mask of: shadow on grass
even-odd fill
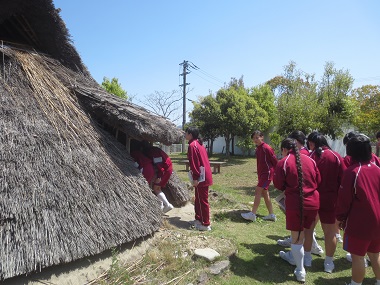
[[[243,213],[245,213],[249,210],[230,210],[232,211],[228,211],[218,212],[214,214],[213,215],[213,219],[216,221],[220,222],[228,220],[229,221],[237,223],[246,223],[244,224],[252,223],[252,221],[246,220],[240,215]],[[257,214],[257,220],[254,222],[259,224],[266,223],[273,223],[273,221],[268,221],[261,219],[266,215]]]
[[[233,187],[231,188],[237,191],[241,191],[245,193],[244,194],[253,196],[252,197],[252,201],[254,199],[255,189],[256,185],[253,184],[252,186],[237,187]],[[270,185],[268,191],[269,189],[269,194],[271,198],[274,198],[278,196],[278,195],[282,192],[278,190],[272,185]],[[262,198],[262,202],[264,203],[264,201]]]
[[[335,284],[349,284],[348,282],[352,281],[350,277],[340,277],[332,279],[330,279],[322,277],[317,277],[319,278],[315,279],[313,284],[316,285],[330,285]]]
[[[282,283],[290,280],[294,280],[293,273],[294,268],[281,260],[278,256],[278,246],[275,244],[268,244],[259,243],[255,244],[241,244],[249,250],[258,255],[251,260],[244,260],[236,256],[232,256],[230,259],[231,263],[231,270],[235,275],[242,276],[246,276],[263,283]]]
[[[271,239],[275,241],[276,244],[277,242],[277,240],[282,239],[286,238],[284,237],[289,237],[287,236],[271,235],[270,235],[265,236],[269,239]],[[285,249],[287,248],[285,247],[281,247]]]
[[[246,276],[263,283],[282,283],[292,281],[296,284],[297,283],[293,274],[295,267],[283,260],[279,256],[279,251],[283,250],[287,250],[280,246],[274,243],[270,244],[259,243],[253,244],[242,243],[241,245],[252,252],[256,256],[250,260],[245,260],[235,255],[231,256],[230,260],[231,264],[231,271],[238,276]],[[339,284],[345,284],[344,281],[349,281],[350,277],[334,277],[334,275],[328,275],[329,278],[319,277],[311,283],[305,283],[308,284],[326,285]],[[310,273],[309,280],[315,274],[329,274],[327,273],[323,273],[324,265],[324,258],[322,257],[313,256],[313,266],[305,270]],[[335,259],[335,269],[333,274],[349,269],[351,265],[343,258]],[[272,236],[274,238],[278,237]]]

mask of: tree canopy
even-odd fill
[[[354,124],[358,129],[358,130],[367,134],[372,138],[380,129],[380,86],[365,85],[361,87],[353,90],[351,94],[352,99],[355,100],[358,109],[355,115],[354,120]]]
[[[128,99],[127,92],[122,88],[120,83],[119,83],[117,78],[113,77],[110,81],[107,77],[103,77],[102,87],[108,92],[117,96],[123,99]]]

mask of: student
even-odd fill
[[[185,138],[189,143],[187,155],[191,172],[193,185],[195,189],[195,199],[194,203],[195,213],[195,219],[193,224],[197,230],[204,231],[211,231],[210,218],[210,209],[208,199],[209,186],[213,184],[211,169],[206,149],[203,145],[203,142],[199,135],[199,130],[194,127],[188,127],[186,130]]]
[[[267,208],[269,213],[269,215],[263,217],[264,220],[276,221],[276,217],[273,211],[273,207],[271,202],[269,193],[268,188],[270,184],[273,179],[274,168],[277,163],[277,159],[273,150],[269,145],[264,142],[264,136],[262,132],[257,130],[252,133],[251,138],[256,146],[257,146],[256,151],[257,169],[258,179],[258,183],[255,190],[255,196],[252,211],[245,213],[240,214],[244,219],[252,221],[256,221],[256,213],[260,203],[261,197],[263,197]]]
[[[354,137],[360,134],[360,133],[355,131],[351,131],[344,136],[343,140],[343,144],[346,146],[348,141],[353,137]],[[371,152],[371,158],[370,162],[380,167],[380,160],[378,156]],[[346,167],[348,167],[355,163],[355,161],[353,161],[352,157],[348,155],[347,154],[344,158],[344,162]],[[379,140],[380,142],[380,137]],[[380,135],[380,132],[379,133]]]
[[[288,137],[294,139],[301,155],[302,154],[309,156],[309,151],[305,146],[305,144],[307,140],[305,135],[302,131],[296,130],[291,133]],[[313,241],[311,250],[311,254],[322,255],[324,252],[322,248],[318,243],[315,237],[315,231],[313,234]],[[286,247],[290,247],[292,242],[292,237],[291,237],[286,238],[277,240],[277,244]],[[318,220],[318,216],[317,215],[316,223],[317,225]]]
[[[130,154],[135,161],[137,167],[143,175],[148,183],[150,187],[152,183],[155,176],[155,173],[152,160],[145,156],[140,150],[136,149],[130,152]]]
[[[370,163],[372,155],[371,147],[369,138],[361,134],[359,134],[348,140],[346,148],[348,154],[355,162],[344,171],[342,183],[339,189],[336,214],[337,220],[341,222],[341,226],[344,231],[344,236],[343,249],[351,253],[352,261],[352,276],[351,285],[362,284],[365,274],[365,264],[364,257],[367,253],[371,262],[373,271],[377,280],[375,285],[380,285],[380,258],[379,254],[380,250],[380,169],[377,165]]]
[[[148,142],[143,142],[143,151],[144,155],[148,157],[153,163],[156,175],[154,181],[153,186],[153,190],[159,199],[159,200],[163,202],[163,207],[164,205],[163,212],[165,213],[173,209],[173,205],[169,202],[164,194],[161,189],[165,187],[173,171],[172,163],[170,157],[161,149],[157,147],[151,146]]]
[[[360,133],[355,131],[351,131],[344,136],[343,140],[343,144],[347,147],[347,144],[350,139],[356,136],[361,135]],[[344,162],[347,168],[356,163],[349,154],[344,157]],[[370,162],[380,167],[380,160],[376,155],[371,152],[371,158]],[[347,253],[346,258],[349,262],[352,262],[352,258],[350,253]],[[366,258],[364,259],[365,265],[365,267],[368,267],[368,259]]]
[[[325,249],[326,255],[324,263],[324,271],[330,273],[334,270],[335,266],[333,261],[333,257],[336,250],[337,241],[336,238],[336,221],[335,214],[338,191],[345,166],[342,157],[336,152],[331,150],[325,137],[321,134],[317,132],[312,132],[308,137],[308,144],[311,151],[310,157],[315,160],[316,163],[321,176],[321,182],[318,189],[320,196],[320,208],[318,213],[324,235],[325,243]]]
[[[282,141],[281,146],[282,154],[283,158],[279,161],[275,169],[273,184],[278,190],[285,191],[286,229],[291,231],[292,244],[289,252],[280,251],[280,257],[287,261],[291,264],[296,266],[294,273],[298,281],[305,281],[306,273],[304,266],[310,267],[312,262],[311,251],[315,222],[319,207],[319,194],[317,190],[318,185],[321,181],[318,169],[315,162],[307,155],[300,153],[295,140],[290,137]]]

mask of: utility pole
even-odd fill
[[[183,87],[183,115],[182,128],[185,132],[186,116],[186,85],[188,85],[191,83],[186,83],[186,75],[190,73],[188,70],[188,61],[184,61],[178,65],[183,65],[183,73],[179,75],[182,76],[183,76],[183,84],[182,84],[178,86]],[[185,152],[186,141],[185,136],[182,141],[182,152]]]

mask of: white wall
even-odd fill
[[[335,140],[333,140],[328,137],[326,137],[327,141],[331,148],[333,150],[337,152],[343,157],[346,155],[346,151],[345,147],[343,143],[343,138],[339,138]],[[214,142],[213,149],[213,153],[221,153],[225,153],[225,139],[222,137],[218,137]],[[238,139],[239,138],[235,137],[235,155],[243,155],[243,154],[242,150],[238,147],[236,145],[237,141],[238,143]],[[269,138],[269,134],[264,134],[265,142],[268,143],[270,142]],[[351,129],[346,131],[347,132],[351,131]],[[231,150],[232,145],[230,146],[230,152]]]

